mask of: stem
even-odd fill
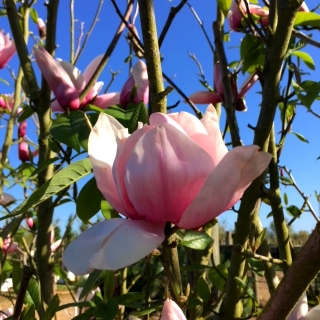
[[[316,227],[308,239],[306,243],[278,286],[276,290],[269,300],[267,304],[258,318],[258,320],[280,320],[287,319],[287,317],[304,292],[305,292],[312,281],[320,271],[320,223],[317,223]]]
[[[24,265],[22,277],[18,294],[14,310],[13,318],[14,320],[18,320],[20,317],[23,305],[29,282],[32,276],[35,272],[36,271],[32,268],[25,266]]]
[[[281,68],[285,54],[287,50],[296,13],[299,7],[299,2],[292,0],[288,1],[278,0],[278,10],[281,17],[278,22],[277,28],[274,34],[270,34],[267,40],[271,45],[267,47],[266,60],[264,70],[264,83],[262,93],[263,99],[257,125],[255,131],[254,144],[258,145],[262,150],[267,151],[269,143],[269,137],[273,123],[279,95],[279,84],[281,73]],[[239,210],[234,239],[235,244],[239,244],[245,247],[246,241],[248,240],[255,211],[259,206],[261,194],[261,177],[258,177],[244,193]],[[231,266],[228,276],[227,293],[225,301],[225,310],[226,320],[230,320],[241,317],[242,312],[241,293],[234,278],[236,277],[245,278],[245,259],[239,253],[233,252],[231,259]],[[268,319],[275,319],[274,314]]]
[[[149,106],[150,113],[159,112],[166,113],[166,97],[164,96],[160,97],[160,93],[164,91],[164,87],[163,83],[161,65],[160,55],[158,42],[156,25],[153,2],[152,0],[138,0],[140,11],[140,15],[145,54],[146,61],[148,73],[150,95]]]
[[[285,220],[284,215],[281,199],[281,195],[279,183],[279,172],[277,164],[278,163],[276,143],[275,144],[274,127],[271,132],[269,141],[270,145],[270,152],[273,157],[271,161],[269,166],[270,180],[270,187],[273,192],[272,196],[269,198],[273,214],[274,223],[278,242],[280,254],[280,258],[285,261],[283,268],[285,273],[292,262],[288,228]]]

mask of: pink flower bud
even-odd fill
[[[18,151],[19,159],[23,162],[30,161],[29,149],[28,144],[26,141],[23,141],[18,144]]]
[[[34,225],[34,221],[33,218],[29,217],[31,218],[27,218],[26,221],[27,224],[30,229],[32,229]]]
[[[123,87],[120,94],[120,105],[125,109],[129,102],[137,104],[142,101],[147,104],[149,100],[149,87],[147,69],[145,63],[140,60],[135,64],[132,70],[132,74],[126,82]]]
[[[20,137],[25,137],[26,135],[27,125],[27,121],[22,121],[19,126],[18,131],[19,138]]]
[[[38,25],[38,32],[41,39],[47,38],[46,37],[46,25],[42,19],[40,18],[38,18],[37,27]]]
[[[14,43],[10,38],[9,34],[4,34],[6,33],[2,30],[0,30],[0,69],[4,68],[15,53],[16,52],[16,48]]]
[[[5,254],[11,254],[17,250],[18,244],[17,242],[12,242],[11,238],[12,237],[8,236],[4,239],[2,246],[2,249]]]

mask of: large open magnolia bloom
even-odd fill
[[[298,303],[292,311],[288,318],[288,320],[319,320],[320,318],[320,305],[316,306],[309,311],[308,310],[308,305],[307,296],[305,292],[300,299]]]
[[[4,68],[15,53],[16,52],[16,48],[14,42],[10,39],[10,35],[5,33],[4,31],[0,29],[0,69]]]
[[[209,104],[224,103],[225,99],[224,90],[222,80],[222,76],[221,67],[218,61],[214,66],[214,83],[216,88],[216,92],[212,92],[203,90],[198,91],[189,96],[189,98],[193,103],[198,104]],[[238,111],[247,111],[246,104],[244,98],[245,95],[259,78],[257,74],[253,73],[248,76],[245,80],[241,86],[239,90],[238,90],[236,82],[234,78],[230,76],[230,82],[235,101],[235,109]]]
[[[80,71],[80,70],[68,62],[59,59],[55,60],[43,47],[39,46],[33,49],[34,56],[43,76],[48,83],[55,96],[56,100],[52,103],[51,107],[53,111],[77,110],[82,108],[98,94],[103,85],[103,82],[97,82],[80,104],[79,97],[98,66],[103,56],[101,55],[95,58],[87,67],[83,74]]]
[[[271,159],[271,154],[259,151],[258,146],[237,147],[228,152],[221,135],[215,109],[211,104],[201,120],[186,112],[167,114],[155,113],[150,116],[150,125],[142,126],[130,136],[127,130],[117,120],[106,114],[101,114],[89,137],[89,154],[98,187],[111,206],[129,219],[113,219],[101,222],[82,233],[66,250],[64,256],[64,263],[74,274],[84,274],[93,269],[104,269],[115,270],[126,266],[137,261],[148,254],[164,240],[163,228],[166,222],[170,222],[181,228],[190,229],[201,227],[231,207],[238,201],[249,184],[264,171]]]
[[[136,104],[142,101],[146,104],[148,104],[149,98],[149,86],[147,70],[146,64],[140,59],[132,68],[132,73],[124,85],[120,93],[116,92],[108,93],[97,96],[92,103],[97,106],[103,109],[107,108],[112,105],[119,104],[125,109],[130,102]]]

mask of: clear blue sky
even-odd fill
[[[189,58],[188,52],[195,54],[202,66],[208,82],[213,86],[213,56],[210,48],[198,23],[186,5],[176,17],[166,38],[161,49],[163,57],[163,70],[168,76],[173,77],[176,84],[188,95],[203,88],[198,80],[196,64]],[[319,143],[320,131],[319,120],[309,113],[304,106],[298,106],[296,119],[291,130],[308,138],[309,144],[301,142],[293,135],[289,135],[279,164],[285,165],[291,170],[300,188],[307,194],[312,196],[310,200],[316,212],[318,212],[318,204],[314,195],[315,190],[320,191],[319,180],[320,161],[316,160],[320,153]],[[119,24],[119,19],[110,1],[104,1],[98,22],[81,57],[76,66],[83,71],[89,62],[98,55],[104,53]],[[260,84],[256,83],[252,90],[246,96],[248,111],[244,113],[237,113],[238,121],[243,142],[247,145],[251,144],[253,140],[253,131],[247,127],[248,124],[255,125],[257,120],[261,98],[259,93],[261,89]],[[121,70],[109,91],[120,91],[122,86],[128,75],[128,66],[124,61],[128,54],[128,46],[123,35],[105,70],[99,79],[107,84],[110,79],[109,67],[114,71]],[[69,1],[60,1],[58,21],[56,57],[69,61],[70,51],[70,28]],[[84,22],[84,33],[88,31],[99,1],[93,0],[89,2],[84,0],[75,0],[76,40],[79,35],[80,22]],[[202,21],[213,44],[212,23],[216,17],[215,1],[210,0],[188,1],[194,8]],[[158,34],[162,30],[171,6],[177,6],[181,1],[156,0],[155,5]],[[232,32],[230,41],[225,46],[229,62],[239,59],[239,45],[243,34]],[[305,213],[293,226],[295,230],[304,230],[311,231],[315,225],[314,219],[309,213]],[[300,207],[304,201],[290,186],[281,190],[289,195],[289,203]],[[75,212],[75,206],[67,205],[56,210],[55,217],[65,222],[68,215]],[[234,212],[228,212],[221,216],[229,229],[233,230],[236,217]],[[302,64],[302,68],[309,73],[303,76],[303,80],[310,78],[315,81],[319,81],[318,70],[312,71]],[[318,49],[308,46],[303,50],[312,54],[316,67],[320,65]],[[10,152],[10,162],[13,167],[17,167],[20,163],[17,159],[17,146],[13,146]],[[43,1],[38,1],[35,6],[40,18],[46,19],[46,9]],[[265,205],[260,216],[264,226],[268,226],[271,220],[265,217],[271,210]],[[167,105],[172,105],[179,100],[184,100],[174,91],[169,96]],[[28,120],[28,136],[36,142],[35,128],[30,120]],[[13,89],[13,84],[11,80],[9,87],[0,82],[0,93],[11,93]],[[10,32],[6,17],[0,17],[0,27],[6,31]],[[10,75],[9,70],[5,68],[0,71],[0,77],[10,81]],[[9,63],[10,67],[17,73],[18,60],[16,55]],[[23,199],[22,189],[15,188],[7,191],[15,194],[17,198]],[[176,110],[193,112],[188,105],[181,102]],[[5,121],[0,122],[0,144],[5,134]],[[280,117],[277,113],[276,122],[276,134],[280,131]],[[38,34],[36,25],[30,20],[30,30]],[[315,102],[311,108],[320,113],[319,102]],[[30,36],[29,47],[30,51],[35,42]],[[319,40],[319,34],[315,32],[314,40]],[[241,85],[243,79],[241,75],[237,84]],[[225,123],[224,115],[222,115],[221,126]],[[205,111],[205,106],[199,105],[201,111]],[[34,65],[35,70],[39,76],[39,69]],[[225,28],[229,30],[227,22]],[[125,7],[121,6],[122,12]]]

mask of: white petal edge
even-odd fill
[[[130,265],[145,257],[161,244],[165,238],[164,231],[164,224],[149,222],[145,220],[129,220],[117,218],[98,223],[85,231],[66,248],[63,257],[63,261],[65,266],[76,275],[83,275],[91,272],[95,269],[102,270],[117,270]]]

